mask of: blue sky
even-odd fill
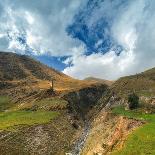
[[[68,58],[69,57],[63,56],[65,57],[58,57],[47,55],[41,55],[35,56],[37,55],[33,56],[34,58],[35,59],[36,59],[45,64],[58,70],[63,71],[68,65],[69,67],[69,63],[67,66],[65,63],[62,62]]]
[[[57,0],[53,1],[49,0],[28,0],[24,1],[18,0],[5,0],[0,3],[0,51],[9,51],[32,56],[32,57],[73,77],[81,79],[90,76],[107,79],[114,80],[122,76],[133,74],[143,71],[150,68],[155,67],[155,46],[154,42],[155,38],[155,31],[154,27],[155,23],[155,0]]]

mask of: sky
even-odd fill
[[[0,51],[12,52],[29,55],[38,60],[62,72],[75,78],[82,79],[91,76],[104,79],[115,80],[123,76],[139,73],[150,68],[155,67],[155,0],[53,0],[28,0],[24,1],[18,0],[4,0],[0,2]]]

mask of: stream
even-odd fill
[[[90,130],[90,126],[88,122],[85,122],[84,128],[82,133],[79,139],[76,141],[72,150],[70,153],[66,153],[66,155],[80,155],[85,143]]]

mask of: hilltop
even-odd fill
[[[111,86],[114,82],[115,81],[111,81],[103,79],[92,77],[88,77],[83,80],[89,81],[101,83],[106,84],[109,86]]]

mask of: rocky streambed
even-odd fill
[[[75,143],[73,146],[73,147],[69,154],[72,155],[80,155],[83,148],[85,144],[87,138],[89,134],[90,128],[90,124],[87,122],[85,122],[84,128],[82,133],[79,138]]]

